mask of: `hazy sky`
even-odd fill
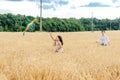
[[[40,5],[39,7],[40,1],[41,0],[0,0],[0,13],[3,13],[1,14],[6,13],[20,14],[27,15],[36,16],[40,16],[40,7],[39,9]]]
[[[91,13],[93,13],[93,16],[97,18],[111,18],[109,19],[119,18],[120,16],[120,0],[42,0],[43,4],[43,17],[58,17],[63,18],[76,17],[74,18],[88,17],[90,18],[91,17]],[[40,0],[1,0],[0,3],[0,13],[5,13],[9,12],[17,14],[20,13],[18,14],[23,14],[35,16],[40,16],[40,7],[39,3],[40,5]],[[39,6],[37,6],[38,4]]]

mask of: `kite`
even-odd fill
[[[26,34],[24,33],[28,31],[32,32],[33,28],[35,28],[35,24],[39,23],[38,22],[38,21],[39,20],[35,19],[29,23],[26,28],[24,32],[23,31],[23,36]]]

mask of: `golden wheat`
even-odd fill
[[[53,33],[54,36],[58,35],[62,35],[62,36],[64,40],[64,48],[65,52],[63,54],[55,53],[55,48],[54,50],[53,42],[50,37],[48,33],[42,32],[44,33],[35,32],[37,33],[28,33],[27,32],[25,36],[22,36],[22,33],[18,33],[2,32],[0,34],[0,80],[120,80],[120,36],[120,31],[110,31],[112,32],[107,32],[108,35],[111,41],[111,42],[110,46],[103,47],[98,44],[95,43],[100,33],[101,32],[79,32],[57,33]]]

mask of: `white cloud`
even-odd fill
[[[58,6],[56,10],[57,11],[51,10],[53,9],[49,10],[51,9],[47,10],[43,10],[43,16],[46,17],[56,17],[65,18],[74,17],[76,18],[87,17],[91,18],[91,14],[93,11],[93,16],[97,18],[107,18],[114,19],[120,17],[120,8],[118,8],[114,7],[120,5],[120,1],[115,3],[112,3],[112,0],[69,0],[69,4],[64,6]],[[79,7],[82,5],[86,5],[92,2],[98,2],[108,5],[112,6],[110,7]],[[71,7],[75,7],[75,9],[71,9]]]
[[[112,0],[64,0],[69,2],[68,3],[68,4],[61,6],[59,5],[55,6],[56,10],[50,9],[43,9],[43,17],[58,17],[63,18],[76,17],[74,18],[88,17],[90,18],[91,17],[91,13],[93,12],[93,16],[97,18],[108,18],[113,19],[119,17],[120,17],[120,7],[119,8],[116,6],[120,6],[120,1],[120,0],[117,1],[119,2],[113,3]],[[37,4],[33,2],[29,2],[26,0],[18,2],[5,1],[1,1],[0,4],[0,10],[10,10],[12,13],[17,14],[23,14],[35,16],[40,16],[40,9],[35,5]],[[112,6],[110,7],[80,7],[80,6],[89,4],[90,3],[92,2],[98,2],[108,5]],[[56,4],[52,2],[53,3],[43,3],[45,4],[50,5],[54,4],[52,5],[56,5]],[[71,7],[74,7],[74,9],[71,9]]]
[[[120,0],[119,0],[115,3],[112,2],[112,0],[69,0],[70,4],[72,5],[76,5],[81,6],[79,5],[84,5],[88,4],[92,2],[98,2],[109,5],[114,6],[119,6],[120,4]]]
[[[98,2],[107,4],[112,5],[112,1],[110,0],[69,0],[70,5],[79,6],[88,4],[92,2]]]
[[[3,9],[6,10],[10,10],[12,13],[17,14],[29,15],[34,16],[40,16],[40,10],[36,4],[35,2],[23,1],[18,2],[20,1],[13,1],[15,2],[11,1],[1,1],[0,4],[0,9],[3,10]]]

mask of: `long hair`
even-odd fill
[[[61,36],[59,34],[58,36],[59,40],[63,46],[63,40]]]

